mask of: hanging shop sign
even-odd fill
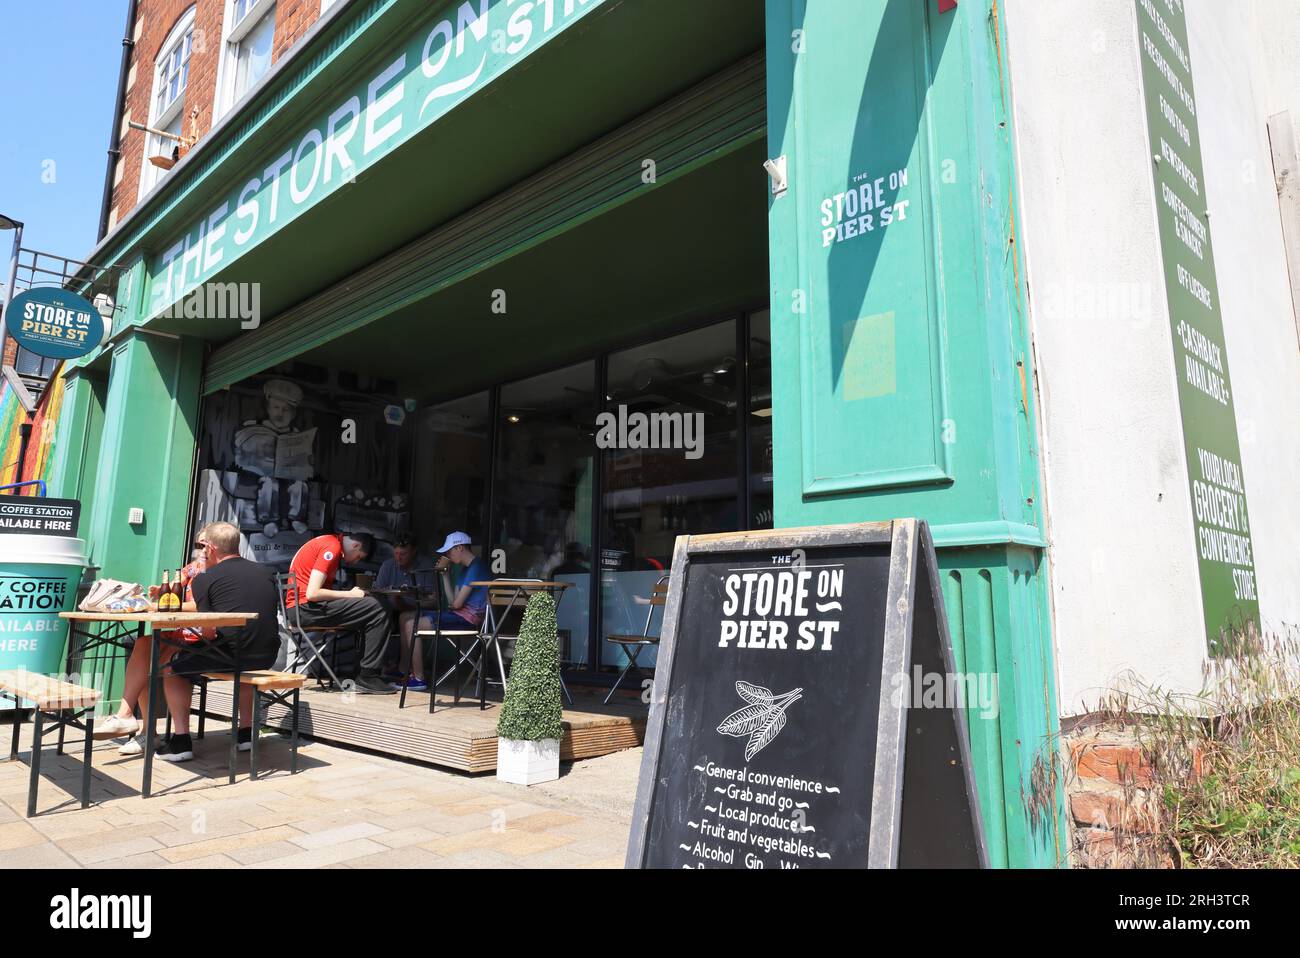
[[[916,697],[917,684],[937,680],[954,689],[955,668],[930,533],[924,521],[902,521],[677,538],[627,858],[629,868],[788,868],[936,866],[984,867],[988,862],[970,760],[965,711],[954,697]]]
[[[96,308],[82,296],[58,287],[36,287],[17,294],[5,309],[5,323],[7,331],[20,346],[39,356],[66,360],[83,356],[99,345],[104,335],[104,322]]]
[[[1140,53],[1160,241],[1173,344],[1204,615],[1210,652],[1220,651],[1224,638],[1260,621],[1250,524],[1204,186],[1204,174],[1183,4],[1169,0],[1136,0]]]
[[[150,263],[150,315],[163,310],[239,256],[364,171],[594,9],[602,0],[546,0],[503,3],[482,0],[446,5],[443,15],[411,32],[377,61],[375,68],[340,91],[265,163],[248,170],[234,187]]]

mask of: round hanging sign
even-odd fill
[[[36,287],[16,295],[5,310],[5,324],[8,332],[19,345],[39,356],[58,359],[72,359],[85,355],[101,343],[104,331],[104,322],[96,308],[83,297],[59,287]]]

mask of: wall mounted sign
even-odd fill
[[[916,700],[912,686],[921,676],[956,676],[930,532],[924,522],[910,520],[677,538],[627,858],[628,868],[790,868],[934,866],[985,866],[987,858],[970,760],[965,713],[951,701]]]
[[[39,356],[57,359],[72,359],[85,355],[100,344],[104,333],[104,322],[96,308],[82,296],[58,287],[35,287],[16,295],[5,310],[5,322],[8,332],[20,346]]]
[[[80,505],[79,500],[42,498],[12,495],[0,495],[0,534],[45,535],[76,537]]]
[[[1204,614],[1210,652],[1220,651],[1224,635],[1260,621],[1249,519],[1209,224],[1197,114],[1182,0],[1136,0],[1139,44],[1160,241],[1173,343]]]

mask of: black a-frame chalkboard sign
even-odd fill
[[[901,521],[677,538],[626,864],[644,868],[985,867],[987,858],[962,703],[949,696],[918,697],[918,682],[951,690],[963,687],[956,674],[933,544],[924,521]]]

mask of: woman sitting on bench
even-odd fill
[[[95,734],[97,739],[127,736],[127,741],[118,750],[120,755],[133,756],[142,754],[143,746],[138,736],[144,729],[143,717],[148,715],[148,679],[153,635],[145,634],[139,637],[133,646],[126,667],[122,699],[117,713],[97,723]],[[193,609],[191,584],[194,578],[206,569],[206,557],[201,532],[195,543],[194,559],[179,572],[187,609]],[[197,642],[201,638],[212,638],[216,635],[211,629],[164,630],[161,637],[175,641]],[[166,663],[177,650],[177,646],[165,643],[159,650],[160,663]],[[156,601],[160,586],[150,586],[150,599]],[[138,707],[143,719],[137,720],[134,713]]]

